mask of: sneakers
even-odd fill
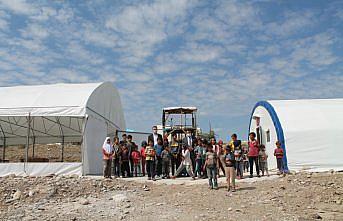
[[[253,178],[253,175],[249,175],[249,178]]]

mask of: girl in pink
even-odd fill
[[[142,175],[145,176],[146,166],[145,167],[146,163],[146,156],[145,151],[147,144],[147,142],[146,141],[142,141],[141,145],[140,154],[141,152],[141,157],[142,171]]]
[[[277,148],[274,151],[274,156],[276,157],[277,163],[277,167],[279,171],[278,174],[283,174],[284,172],[283,163],[283,159],[284,153],[282,147],[281,149],[281,144],[278,140],[276,143]]]
[[[258,161],[259,151],[259,144],[257,140],[256,139],[256,134],[253,132],[252,131],[249,135],[250,140],[248,143],[249,149],[248,156],[250,168],[250,176],[248,177],[252,178],[253,176],[253,165],[255,161],[256,172],[257,174],[257,177],[260,177],[259,172],[259,165]]]

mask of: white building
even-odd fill
[[[266,147],[267,152],[269,156],[268,163],[270,169],[276,168],[276,161],[273,155],[275,147],[275,143],[278,139],[282,144],[285,154],[283,161],[287,169],[294,170],[326,171],[331,169],[338,170],[343,170],[343,159],[343,99],[313,99],[311,100],[281,100],[261,101],[256,104],[252,112],[249,131],[254,132],[258,134],[258,138]]]

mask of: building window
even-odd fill
[[[270,131],[269,128],[266,132],[267,142],[270,142]]]

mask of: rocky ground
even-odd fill
[[[132,179],[124,179],[104,180],[98,177],[77,177],[73,176],[65,177],[21,177],[9,176],[0,178],[0,220],[319,220],[343,220],[343,173],[300,173],[272,179],[246,179],[238,183],[237,193],[228,193],[223,182],[218,190],[209,190],[205,182],[193,183],[189,180],[181,183],[167,183],[159,181],[137,182]]]

